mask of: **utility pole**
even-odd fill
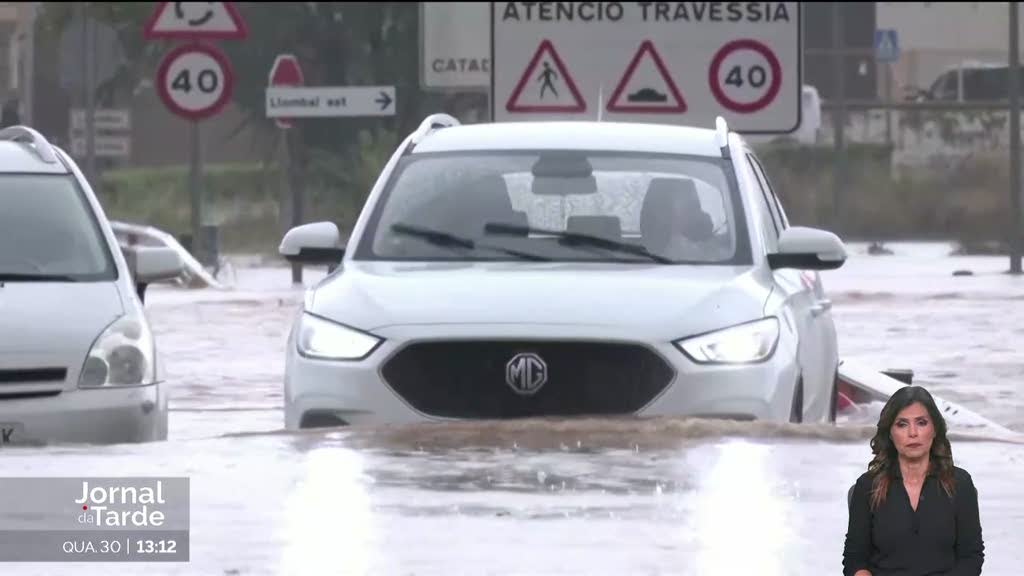
[[[23,43],[24,65],[24,75],[21,79],[22,107],[23,111],[22,124],[30,126],[35,126],[34,111],[34,101],[35,55],[35,29],[38,13],[38,2],[30,2],[26,5],[28,23],[26,27]]]
[[[1018,8],[1018,2],[1009,2],[1009,70],[1010,128],[1010,184],[1011,226],[1010,250],[1011,254],[1010,267],[1010,274],[1022,274],[1021,260],[1021,198],[1020,194],[1021,180],[1020,152],[1021,148],[1020,127],[1020,90]]]
[[[203,265],[211,264],[206,251],[209,247],[205,245],[205,238],[203,238],[203,201],[204,197],[203,190],[202,165],[202,141],[200,131],[200,122],[193,120],[190,124],[190,160],[189,183],[191,206],[191,230],[192,236],[191,251]]]
[[[845,126],[847,114],[845,99],[845,60],[844,56],[845,44],[842,15],[841,14],[842,2],[832,2],[832,26],[834,83],[836,105],[833,110],[834,151],[833,198],[834,222],[833,226],[837,233],[842,233],[842,217],[845,198],[846,162]]]

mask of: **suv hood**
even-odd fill
[[[423,324],[553,324],[613,326],[671,338],[708,331],[761,317],[770,289],[764,279],[758,279],[752,267],[639,265],[584,263],[540,263],[518,262],[475,263],[446,263],[346,262],[343,269],[325,279],[307,299],[307,310],[329,319],[368,331],[393,326]]]
[[[0,363],[18,362],[20,355],[39,356],[60,356],[64,354],[75,354],[84,360],[93,343],[107,326],[124,312],[119,291],[113,282],[88,283],[6,282],[0,288]]]

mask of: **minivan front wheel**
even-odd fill
[[[839,381],[838,370],[834,376],[831,394],[828,421],[829,424],[835,424],[837,420],[839,391],[838,393]]]

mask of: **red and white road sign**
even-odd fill
[[[157,76],[157,87],[161,98],[167,107],[175,114],[193,120],[200,120],[215,115],[230,101],[233,91],[233,76],[230,63],[224,55],[213,46],[195,44],[179,46],[166,55],[160,65]]]
[[[520,112],[586,112],[586,101],[581,95],[569,70],[551,42],[545,39],[540,44],[522,74],[519,81],[513,90],[506,104],[506,110],[513,113]]]
[[[640,46],[608,101],[607,110],[614,112],[623,112],[677,114],[686,112],[687,106],[684,98],[651,40],[645,40]]]
[[[144,32],[145,38],[150,39],[243,39],[247,37],[248,30],[233,2],[160,2],[147,23]]]
[[[491,1],[490,111],[493,122],[551,121],[555,120],[652,123],[715,128],[718,116],[726,120],[730,129],[743,134],[792,134],[806,123],[802,116],[802,2],[738,2],[716,3],[662,2],[575,2],[543,3]]]
[[[279,54],[275,60],[269,75],[268,86],[304,86],[304,75],[300,64],[297,58],[291,54]],[[275,123],[279,128],[286,129],[293,126],[293,120],[285,118],[275,118]]]
[[[770,47],[761,42],[751,39],[738,39],[725,44],[714,56],[710,65],[708,79],[711,90],[718,103],[731,111],[739,113],[754,113],[771,105],[777,96],[783,83],[782,67],[778,58]]]

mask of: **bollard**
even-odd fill
[[[215,225],[203,225],[200,229],[202,236],[202,240],[201,245],[203,249],[201,255],[196,256],[204,266],[212,267],[216,269],[218,266],[220,250],[220,241],[219,226]]]

